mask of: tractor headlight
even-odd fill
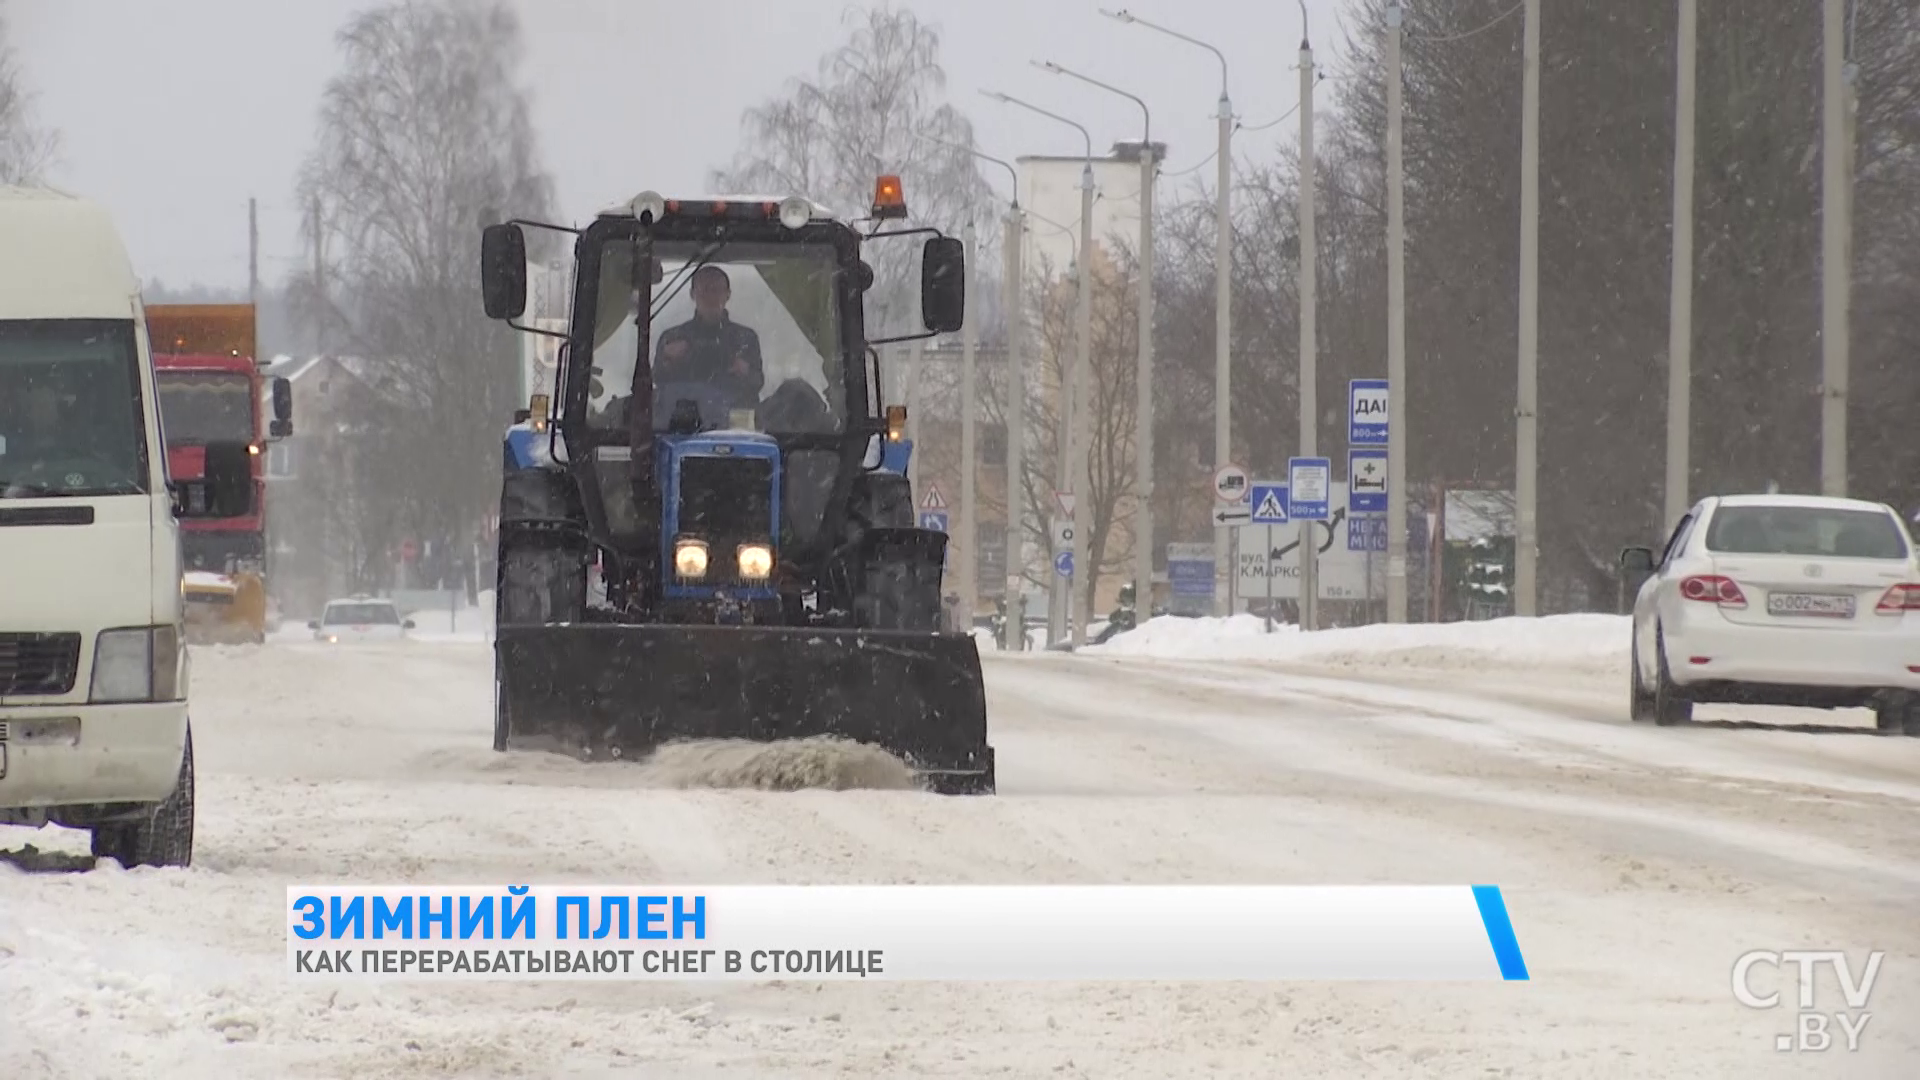
[[[798,197],[792,197],[781,203],[779,209],[779,219],[785,227],[796,230],[808,224],[812,217],[812,207],[806,199]]]
[[[708,566],[708,546],[705,541],[696,539],[681,539],[675,544],[674,561],[676,572],[682,578],[697,579],[705,576]]]
[[[738,549],[738,565],[740,577],[744,580],[757,581],[765,580],[770,576],[773,566],[773,555],[768,545],[755,543],[743,545]]]
[[[656,223],[663,217],[666,210],[666,200],[658,192],[648,191],[635,196],[630,202],[630,211],[637,220],[649,216]]]

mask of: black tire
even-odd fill
[[[1665,652],[1663,632],[1656,631],[1656,659],[1657,667],[1656,684],[1654,688],[1652,713],[1655,724],[1659,726],[1671,726],[1691,722],[1693,703],[1680,695],[1679,687],[1672,680]]]
[[[1630,660],[1630,721],[1637,723],[1652,723],[1655,716],[1655,694],[1646,687],[1642,677],[1636,649]]]
[[[579,622],[584,617],[587,588],[587,564],[584,553],[564,546],[536,546],[503,538],[499,550],[499,567],[496,600],[496,624],[526,624],[549,625]]]
[[[1875,705],[1876,728],[1888,734],[1920,738],[1920,694],[1908,693],[1896,693],[1890,695]]]
[[[186,867],[191,864],[194,834],[195,806],[194,768],[191,730],[189,726],[176,786],[170,794],[141,817],[132,821],[119,821],[92,827],[91,852],[95,858],[113,858],[128,870],[137,866]]]

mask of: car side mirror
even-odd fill
[[[937,334],[957,332],[963,327],[965,320],[966,294],[966,257],[964,241],[951,237],[937,237],[927,241],[923,250],[921,304],[925,329]]]
[[[507,223],[486,226],[483,231],[481,251],[481,279],[485,312],[490,319],[513,319],[523,315],[526,307],[527,279],[526,245],[524,234],[518,225]]]
[[[1627,574],[1651,574],[1655,568],[1655,557],[1653,551],[1646,547],[1629,547],[1622,550],[1619,560],[1620,569]]]
[[[403,622],[403,629],[411,630],[416,628],[416,624],[413,620],[409,619]]]
[[[310,630],[318,631],[320,628],[320,624],[318,620],[309,620],[307,625]]]
[[[274,434],[278,436],[291,434],[291,423],[293,416],[293,401],[291,381],[284,377],[276,377],[272,383],[272,401],[274,421]]]
[[[206,445],[203,474],[200,478],[176,482],[174,486],[176,514],[183,518],[229,518],[243,516],[251,512],[253,504],[252,448],[245,442],[215,442]]]

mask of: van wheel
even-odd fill
[[[191,731],[189,726],[179,775],[173,792],[139,819],[94,826],[91,838],[91,851],[96,858],[111,857],[128,869],[138,866],[190,866],[192,856],[195,810],[194,770]]]

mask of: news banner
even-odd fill
[[[1527,968],[1498,886],[717,886],[442,886],[293,886],[288,889],[288,973],[299,980],[764,980],[1047,981],[1527,980]]]

